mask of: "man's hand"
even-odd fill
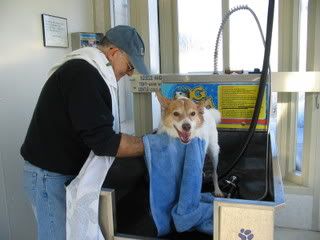
[[[144,147],[143,142],[141,138],[125,134],[122,133],[120,143],[116,157],[131,157],[140,156],[144,155]]]

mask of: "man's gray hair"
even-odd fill
[[[100,42],[96,44],[103,47],[115,46],[114,45],[114,44],[109,41],[105,35],[104,37],[102,37],[100,41],[98,41]]]

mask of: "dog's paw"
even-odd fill
[[[251,230],[247,229],[249,230],[241,229],[239,234],[237,235],[239,236],[241,240],[252,240],[254,236],[251,232]]]

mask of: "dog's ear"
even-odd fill
[[[211,102],[210,98],[205,99],[207,100],[203,100],[198,104],[204,108],[211,108]]]
[[[198,104],[197,107],[199,114],[204,114],[204,107],[202,105]]]
[[[160,92],[161,91],[157,91],[156,94],[157,97],[159,102],[160,102],[161,107],[164,108],[165,108],[169,105],[170,101],[170,100],[164,97]]]

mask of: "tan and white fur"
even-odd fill
[[[220,148],[218,142],[218,133],[216,124],[220,122],[221,116],[220,112],[214,108],[208,109],[205,107],[208,105],[207,101],[196,103],[186,97],[180,96],[175,99],[171,100],[164,97],[157,91],[157,97],[160,103],[162,111],[161,114],[161,119],[158,131],[158,133],[165,133],[174,138],[179,138],[181,142],[185,144],[189,143],[192,138],[198,137],[206,141],[205,150],[213,164],[213,180],[215,196],[223,197],[223,194],[219,187],[218,182],[217,168],[219,159],[219,154]]]

